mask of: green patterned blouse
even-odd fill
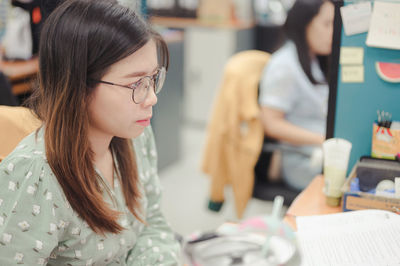
[[[140,182],[142,214],[148,225],[143,224],[130,213],[126,205],[118,178],[114,178],[114,188],[102,182],[111,193],[104,192],[104,200],[123,214],[118,222],[127,229],[119,234],[107,234],[103,236],[96,234],[77,214],[71,207],[50,167],[46,161],[43,137],[43,129],[39,130],[37,137],[33,133],[24,139],[11,154],[0,163],[0,265],[14,265],[18,264],[35,265],[179,265],[180,258],[180,247],[160,211],[160,203],[161,191],[156,166],[156,151],[152,131],[149,126],[134,142]]]

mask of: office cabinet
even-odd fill
[[[197,124],[202,126],[206,125],[210,115],[215,96],[221,82],[223,71],[225,64],[232,55],[240,51],[254,48],[253,28],[217,27],[186,27],[184,37],[184,118],[185,122]]]
[[[170,63],[164,86],[162,90],[158,95],[158,103],[154,106],[153,111],[152,125],[155,137],[158,154],[158,169],[161,170],[175,162],[180,158],[182,142],[181,136],[182,116],[183,88],[183,75],[182,71],[183,67],[183,40],[167,41],[170,55]]]

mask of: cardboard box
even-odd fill
[[[342,188],[343,193],[342,204],[343,211],[347,211],[367,209],[378,209],[391,211],[400,214],[400,198],[392,198],[380,196],[376,196],[376,195],[364,192],[358,191],[360,192],[350,192],[350,186],[351,182],[356,176],[356,171],[357,163],[353,168],[349,176],[345,182]]]
[[[197,17],[202,20],[205,21],[217,23],[227,23],[232,21],[233,9],[233,4],[232,0],[217,0],[219,1],[211,0],[201,0],[197,12]]]
[[[379,127],[375,122],[373,125],[372,141],[371,152],[371,156],[376,158],[395,159],[396,155],[400,152],[400,130],[386,128],[384,127]]]

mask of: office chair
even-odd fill
[[[290,206],[293,201],[300,192],[300,191],[290,187],[280,178],[275,180],[271,180],[268,175],[269,169],[271,166],[273,151],[267,148],[270,143],[277,143],[277,141],[266,136],[264,138],[263,149],[262,149],[254,170],[255,176],[255,181],[253,191],[253,197],[261,200],[272,201],[274,200],[275,196],[280,195],[284,197],[284,206]]]
[[[17,145],[22,139],[32,132],[38,128],[41,124],[40,120],[34,116],[32,112],[28,109],[24,107],[4,106],[0,105],[0,161],[6,157]]]
[[[4,75],[4,73],[0,71],[0,105],[16,106],[18,105],[18,101],[16,96],[13,94],[12,90],[12,86],[6,75]]]

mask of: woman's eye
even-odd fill
[[[141,79],[139,77],[138,79],[131,81],[130,84],[131,86],[135,86],[135,84],[140,83]]]
[[[130,87],[136,87],[140,86],[143,82],[143,80],[139,79],[141,80],[138,80],[130,85],[132,86]]]

